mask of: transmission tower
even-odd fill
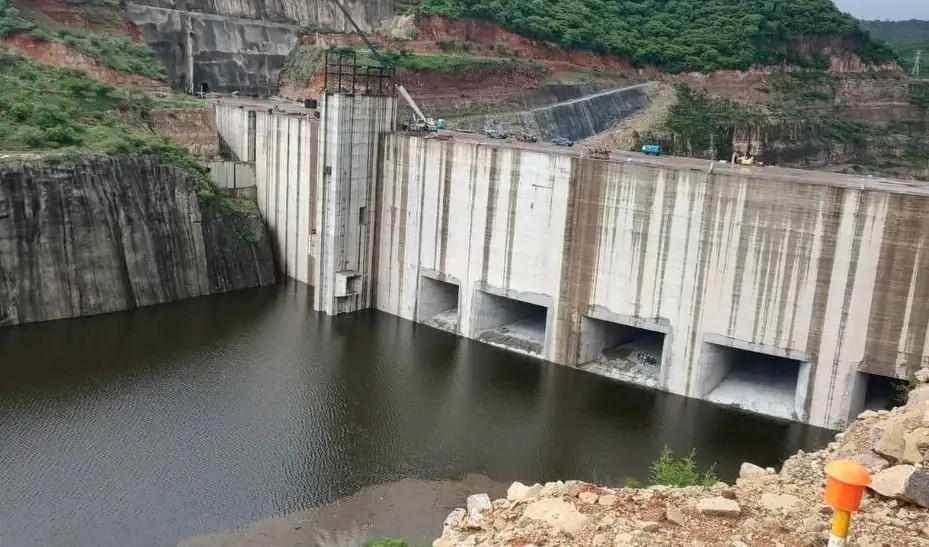
[[[913,77],[919,77],[920,73],[921,55],[921,50],[917,50],[915,54],[915,60],[912,72]]]

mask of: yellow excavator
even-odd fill
[[[735,152],[732,157],[732,163],[735,165],[748,166],[761,165],[761,163],[756,161],[755,156],[748,154],[743,154],[740,152]]]

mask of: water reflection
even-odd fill
[[[0,357],[5,374],[0,397],[0,546],[172,545],[182,538],[329,502],[368,486],[402,478],[451,479],[475,472],[497,480],[543,481],[569,477],[591,480],[645,476],[648,464],[664,444],[682,452],[696,446],[703,462],[715,461],[722,476],[731,477],[743,459],[771,466],[793,451],[826,442],[826,432],[741,414],[699,402],[643,390],[505,352],[372,311],[329,320],[311,311],[304,287],[292,284],[277,288],[199,299],[124,313],[0,330]]]

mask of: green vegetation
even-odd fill
[[[81,53],[110,68],[124,72],[161,80],[166,79],[165,67],[147,45],[138,43],[123,35],[97,33],[78,28],[42,23],[31,30],[30,35],[39,40],[61,43],[70,49]]]
[[[732,154],[731,146],[725,150],[722,145],[732,142],[733,132],[736,126],[761,123],[766,117],[766,112],[759,107],[736,102],[728,99],[710,96],[703,90],[693,88],[685,84],[679,84],[676,88],[677,100],[670,111],[666,126],[688,144],[690,155],[700,155],[716,146],[718,157],[725,158]]]
[[[123,35],[98,33],[74,27],[59,25],[53,22],[44,20],[38,15],[25,16],[11,6],[11,0],[0,0],[0,37],[26,32],[33,38],[40,41],[61,43],[72,50],[83,54],[104,66],[124,72],[162,80],[166,78],[166,72],[164,66],[147,45],[138,43]]]
[[[447,55],[415,54],[407,50],[389,50],[381,52],[381,56],[393,67],[414,71],[434,71],[448,73],[458,73],[476,69],[489,68],[522,67],[532,69],[540,67],[535,62],[521,60],[451,54]],[[363,65],[374,65],[379,64],[369,52],[358,52],[358,62]]]
[[[448,38],[442,38],[436,41],[436,44],[442,51],[450,53],[455,52],[459,52],[470,53],[474,48],[476,44],[472,41],[468,40],[464,41],[460,41]]]
[[[11,0],[0,0],[0,39],[20,31],[30,30],[32,27],[31,23],[22,17],[18,9],[12,7]]]
[[[715,464],[702,473],[697,470],[696,449],[692,450],[687,457],[675,458],[671,449],[664,445],[659,458],[650,465],[650,484],[676,487],[699,486],[713,486],[718,480],[715,471]]]
[[[80,71],[55,68],[43,65],[19,55],[0,50],[0,106],[0,150],[14,152],[45,152],[56,151],[68,154],[89,151],[119,154],[136,153],[159,155],[162,162],[186,170],[197,181],[200,202],[215,205],[225,212],[233,211],[234,205],[225,198],[210,178],[208,170],[187,151],[166,138],[158,138],[131,125],[131,121],[145,122],[154,109],[198,105],[185,98],[158,99],[136,88],[110,86],[92,78]]]
[[[862,21],[862,26],[875,38],[887,42],[900,57],[905,69],[909,72],[913,67],[915,60],[915,53],[918,49],[923,51],[922,66],[924,75],[929,78],[929,36],[929,21],[915,20],[907,21]]]
[[[399,539],[386,539],[367,543],[364,547],[410,547],[406,541]]]
[[[0,120],[0,149],[10,151],[51,150],[72,147],[88,148],[93,150],[121,152],[138,151],[161,145],[153,142],[151,136],[138,133],[127,126],[124,120],[144,120],[152,109],[190,105],[188,99],[158,99],[136,88],[110,86],[92,78],[80,71],[60,69],[43,65],[22,56],[0,50]]]
[[[918,387],[918,384],[915,378],[909,378],[906,380],[902,380],[894,384],[895,395],[894,396],[894,401],[896,404],[901,406],[907,403],[910,393]]]
[[[688,70],[745,69],[754,64],[772,65],[787,62],[803,65],[824,66],[825,59],[811,59],[801,54],[795,38],[810,36],[828,36],[840,38],[867,61],[873,62],[893,59],[893,51],[885,44],[873,41],[854,18],[838,10],[830,0],[562,0],[555,2],[548,0],[421,0],[419,11],[453,17],[469,17],[495,21],[505,28],[532,38],[548,40],[570,47],[620,55],[637,65],[655,65],[674,73]]]
[[[291,53],[286,61],[284,71],[291,83],[299,87],[303,87],[307,86],[315,75],[320,71],[324,69],[325,59],[325,50],[321,48],[305,44],[299,44]]]
[[[910,80],[913,82],[909,87],[909,95],[911,104],[924,111],[929,111],[929,82],[922,82],[914,80]]]

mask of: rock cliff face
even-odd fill
[[[350,25],[335,5],[329,0],[137,0],[132,3],[181,11],[195,12],[300,25],[319,25],[338,30],[350,30]],[[367,30],[371,30],[393,15],[398,8],[410,3],[397,0],[341,0],[346,8],[357,23]]]
[[[122,156],[60,161],[0,160],[0,326],[111,312],[135,307],[270,284],[276,280],[268,238],[260,221],[242,213],[221,213],[213,207],[199,205],[193,180],[184,172],[148,157]]]
[[[226,92],[239,91],[249,93],[270,94],[276,90],[278,75],[297,40],[297,26],[198,13],[189,13],[142,5],[128,4],[127,16],[138,28],[145,40],[164,62],[173,86],[186,87],[187,81],[188,59],[192,62],[193,79],[196,84],[207,83],[211,91]],[[193,55],[188,57],[188,47]]]

